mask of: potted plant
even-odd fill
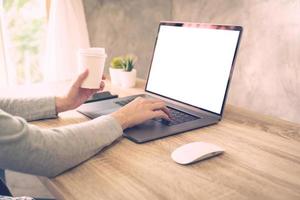
[[[119,74],[120,72],[123,68],[122,61],[123,63],[123,58],[120,56],[118,57],[113,58],[110,64],[109,72],[110,72],[111,83],[114,85],[116,85],[120,86]]]
[[[136,69],[134,69],[135,63],[137,59],[136,56],[132,55],[128,55],[124,57],[123,58],[123,63],[122,61],[123,69],[120,73],[120,82],[122,87],[126,88],[130,88],[135,86],[136,80]]]
[[[134,68],[137,58],[135,55],[127,55],[125,56],[119,56],[112,59],[111,64],[110,73],[112,81],[112,84],[119,85],[125,88],[127,88],[134,87],[136,82],[136,69],[134,69]]]

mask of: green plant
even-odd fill
[[[132,71],[132,70],[134,67],[136,60],[136,56],[132,55],[128,55],[124,57],[123,60],[123,70],[128,72]]]
[[[127,56],[122,56],[114,57],[111,62],[111,67],[117,69],[122,69],[127,72],[133,71],[131,70],[134,68],[136,60],[137,60],[137,57],[134,55],[125,55]]]
[[[111,64],[110,62],[111,68],[118,69],[122,69],[123,67],[123,63],[122,65],[123,61],[123,57],[119,56],[118,57],[114,57],[111,62]]]

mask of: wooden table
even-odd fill
[[[251,112],[243,109],[227,105],[224,118],[219,124],[170,137],[143,144],[136,144],[124,138],[120,139],[91,159],[53,179],[41,178],[42,181],[57,199],[86,199],[90,200],[109,199],[189,199],[206,199],[281,199],[285,200],[294,199],[300,200],[300,125]],[[171,160],[170,155],[173,150],[181,145],[196,141],[202,141],[214,143],[226,149],[226,154],[201,162],[186,166],[178,165]],[[60,114],[58,119],[34,122],[35,124],[44,127],[55,127],[89,120],[74,110]],[[133,89],[123,90],[116,87],[112,87],[107,84],[109,90],[122,96],[142,92],[142,89]],[[139,82],[138,87],[143,88],[143,82]]]

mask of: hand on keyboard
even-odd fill
[[[169,112],[171,117],[170,118],[171,120],[160,119],[156,119],[156,121],[158,121],[166,125],[170,126],[179,124],[198,119],[199,117],[194,116],[189,114],[175,109],[170,107],[167,108],[169,108]]]
[[[119,110],[111,114],[111,116],[112,116],[118,120],[122,127],[124,129],[137,125],[146,121],[150,119],[157,118],[161,118],[170,121],[170,116],[169,111],[164,102],[160,100],[154,99],[147,99],[140,97],[138,97],[131,102],[126,105]]]

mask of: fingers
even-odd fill
[[[169,110],[167,107],[165,107],[161,109],[165,114],[166,112],[166,116],[167,115],[169,120],[173,119],[172,118]]]
[[[103,91],[105,86],[105,84],[102,80],[99,87],[100,88],[96,90],[98,91]]]
[[[137,97],[134,101],[130,102],[133,104],[136,102],[140,102],[147,111],[148,109],[153,113],[151,114],[155,116],[160,115],[157,117],[159,117],[163,118],[167,120],[171,120],[171,116],[169,110],[166,106],[165,102],[162,101],[157,99],[146,99],[142,97]]]
[[[101,82],[99,89],[86,89],[87,95],[88,97],[100,91],[100,92],[103,91],[104,87],[105,87],[105,83],[103,82]]]
[[[163,102],[157,102],[149,105],[150,109],[154,111],[157,110],[162,110],[169,118],[171,117],[168,109],[166,106],[167,105]]]
[[[162,109],[166,107],[165,103],[160,101],[161,102],[156,102],[149,104],[149,107],[153,110]]]
[[[170,121],[170,120],[169,116],[163,111],[161,110],[157,110],[152,113],[152,118],[162,118],[167,120]]]
[[[170,119],[171,117],[169,110],[166,106],[165,102],[164,102],[160,100],[155,100],[157,101],[151,101],[155,103],[150,104],[150,108],[153,110],[162,110]]]
[[[88,73],[88,69],[87,69],[79,75],[75,81],[73,85],[75,87],[80,87],[83,82],[87,77],[89,72]]]

